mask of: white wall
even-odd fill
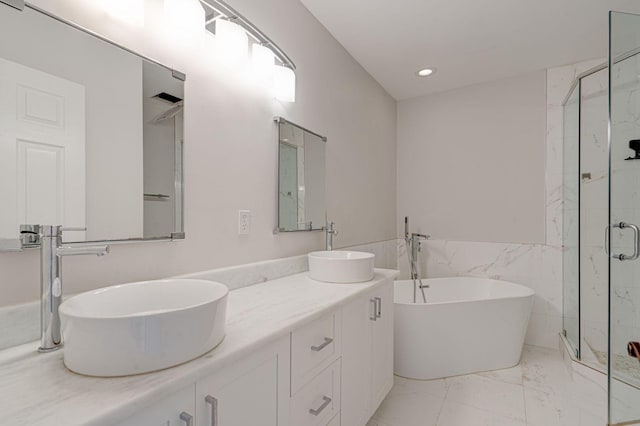
[[[562,328],[562,101],[575,74],[575,67],[564,67],[426,97],[400,102],[398,113],[398,230],[402,231],[404,215],[410,215],[410,231],[434,235],[424,246],[419,261],[422,277],[473,276],[507,280],[530,287],[536,294],[526,339],[527,344],[557,348],[558,334]],[[408,263],[404,244],[399,244],[398,265],[404,277],[408,276]]]
[[[328,213],[340,232],[334,245],[342,247],[395,238],[395,175],[396,103],[310,14],[298,0],[275,0],[267,2],[236,0],[229,2],[282,47],[297,65],[297,102],[290,104],[276,102],[264,89],[253,84],[245,73],[228,69],[217,60],[214,41],[205,46],[168,35],[166,25],[154,26],[151,18],[161,19],[159,8],[151,7],[147,14],[148,29],[137,30],[109,19],[97,6],[101,3],[76,0],[36,0],[34,4],[103,34],[132,49],[186,73],[185,98],[185,221],[186,241],[113,246],[111,254],[102,258],[74,257],[64,259],[65,291],[70,293],[127,281],[155,278],[205,269],[303,253],[323,248],[324,238],[321,232],[272,235],[276,221],[277,187],[277,134],[273,116],[281,115],[327,136],[327,179]],[[0,253],[1,306],[37,299],[39,292],[37,251],[19,253]],[[237,236],[237,209],[250,209],[252,213],[251,235]]]
[[[516,78],[462,88],[447,92],[398,102],[398,221],[408,215],[416,229],[443,239],[470,241],[533,243],[544,242],[544,211],[545,105],[545,73],[541,71]]]

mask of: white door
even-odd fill
[[[41,224],[86,227],[85,189],[85,90],[82,85],[0,58],[0,196],[3,206],[0,210],[0,238],[17,238],[20,224]],[[65,239],[75,241],[84,240],[84,232],[68,232]]]

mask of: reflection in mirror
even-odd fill
[[[0,247],[9,247],[6,241],[17,239],[20,224],[50,224],[87,229],[65,232],[65,242],[103,241],[168,238],[182,232],[182,165],[184,76],[30,7],[20,11],[2,6],[0,29],[4,43],[0,44],[0,196],[3,202],[0,212]]]
[[[277,118],[279,129],[279,163],[278,232],[322,230],[325,225],[326,215],[326,172],[325,168],[326,160],[326,138],[281,118]]]

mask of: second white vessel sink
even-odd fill
[[[374,278],[374,263],[375,255],[371,253],[352,251],[319,251],[308,254],[309,265],[309,277],[314,280],[333,283],[352,283],[365,282]]]
[[[191,360],[212,349],[224,339],[228,288],[223,285],[212,281],[189,279],[168,279],[132,283],[103,288],[76,296],[63,303],[60,307],[64,345],[64,364],[71,370],[84,375],[107,377],[132,375],[166,368]]]

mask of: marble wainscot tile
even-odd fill
[[[521,244],[453,241],[445,240],[429,240],[424,244],[422,261],[426,263],[426,276],[431,277],[470,276],[505,280],[526,285],[530,284],[532,276],[538,271],[539,259],[537,246],[533,244]]]
[[[19,345],[36,340],[40,339],[40,301],[17,305],[4,307],[0,308],[0,350]]]
[[[223,268],[182,275],[183,278],[190,278],[211,280],[225,284],[231,290],[237,289],[307,271],[308,267],[307,255],[298,256]],[[8,348],[37,340],[40,336],[40,301],[0,308],[0,349]],[[68,294],[65,299],[74,296]]]
[[[306,255],[292,257],[265,261],[223,268],[210,270],[187,274],[178,277],[183,278],[204,279],[219,282],[227,286],[229,290],[233,290],[307,271],[308,271],[308,259]]]
[[[552,348],[557,346],[558,334],[562,329],[562,249],[559,247],[537,244],[497,243],[441,240],[430,240],[424,243],[419,259],[420,276],[430,278],[461,276],[471,276],[509,281],[532,288],[536,293],[533,310],[526,339],[527,344]],[[398,266],[404,279],[408,278],[408,261],[406,257],[406,249],[402,240],[398,240]]]

